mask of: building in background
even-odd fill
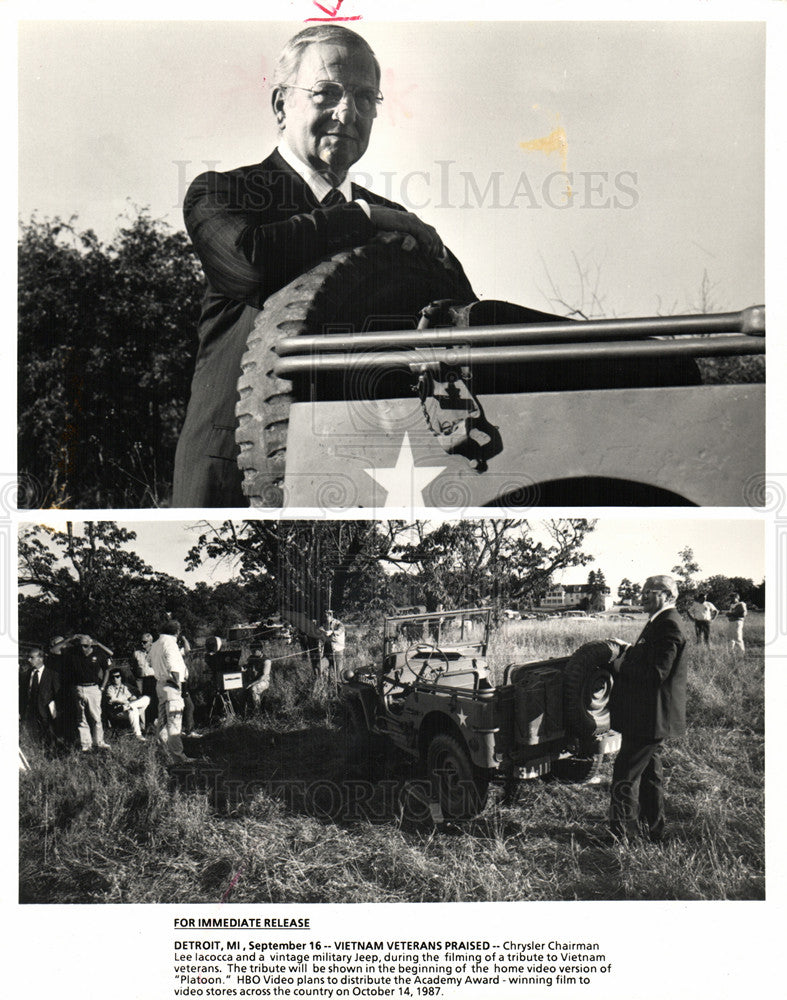
[[[604,586],[600,591],[591,584],[558,584],[550,588],[541,599],[538,605],[540,609],[549,610],[556,610],[566,608],[575,608],[580,610],[599,611],[605,611],[610,609],[614,603],[609,587]]]

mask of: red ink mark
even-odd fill
[[[346,16],[337,16],[344,0],[335,0],[336,4],[335,8],[331,10],[330,8],[324,6],[315,0],[313,0],[313,4],[327,15],[327,17],[313,17],[305,19],[306,22],[349,21],[353,21],[362,19],[362,15]]]
[[[233,889],[239,880],[241,876],[241,872],[235,873],[235,875],[230,882],[228,887],[221,900],[222,904],[226,902]]]

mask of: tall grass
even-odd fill
[[[691,648],[689,694],[690,733],[684,741],[669,744],[665,757],[668,811],[674,836],[665,847],[639,843],[613,848],[604,837],[611,765],[606,764],[600,784],[577,786],[524,782],[513,804],[495,787],[485,813],[448,831],[436,830],[419,799],[419,772],[406,761],[391,756],[385,779],[375,785],[346,781],[341,716],[332,685],[312,678],[309,665],[295,658],[277,663],[265,711],[254,719],[227,721],[185,747],[202,760],[188,768],[167,770],[155,744],[141,745],[121,734],[104,755],[71,752],[49,757],[39,747],[25,746],[31,768],[20,775],[20,899],[24,902],[254,902],[511,900],[524,899],[750,899],[764,896],[763,807],[763,693],[762,618],[747,619],[745,658],[737,658],[724,646],[720,628],[710,650]],[[612,634],[631,640],[643,622],[591,620],[508,623],[495,634],[488,659],[498,675],[506,663],[569,653],[584,641]],[[348,646],[349,665],[369,662],[376,639],[372,636],[358,647]]]

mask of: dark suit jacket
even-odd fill
[[[671,607],[648,623],[635,644],[627,650],[618,675],[613,684],[610,701],[612,727],[625,737],[647,740],[683,736],[686,728],[686,640],[679,613]]]
[[[359,205],[351,203],[323,209],[302,179],[276,151],[261,163],[224,173],[207,172],[194,179],[183,202],[185,223],[208,280],[199,327],[199,346],[187,415],[178,444],[175,465],[173,506],[193,507],[248,506],[241,489],[242,477],[236,465],[235,410],[240,363],[254,319],[266,299],[326,256],[367,243],[376,230]],[[373,204],[401,207],[353,184],[353,194]]]
[[[51,723],[51,718],[48,707],[50,702],[57,701],[60,691],[60,679],[55,671],[45,666],[41,673],[40,680],[36,691],[31,692],[31,679],[32,671],[27,671],[22,680],[20,695],[20,714],[27,724],[47,728]]]

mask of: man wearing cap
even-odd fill
[[[401,207],[349,181],[348,170],[366,151],[380,100],[380,67],[366,40],[340,24],[321,24],[304,29],[289,41],[279,57],[273,82],[272,106],[281,139],[276,150],[261,163],[224,173],[210,171],[195,178],[183,202],[186,225],[208,281],[199,328],[199,346],[189,405],[176,453],[172,506],[197,507],[247,506],[236,461],[235,424],[236,385],[246,341],[256,315],[268,297],[327,256],[368,243],[373,237],[398,241],[406,251],[419,248],[461,271],[459,263],[447,252],[435,230]]]
[[[686,727],[686,640],[680,616],[675,607],[678,586],[670,575],[657,575],[647,579],[641,592],[641,602],[650,618],[636,642],[625,650],[613,686],[610,699],[611,725],[622,734],[622,743],[614,764],[611,791],[610,829],[614,839],[626,840],[628,820],[635,819],[642,835],[654,842],[664,840],[665,812],[663,788],[662,748],[665,738],[684,736]]]
[[[81,749],[88,752],[92,746],[98,749],[110,749],[105,741],[101,713],[102,690],[112,663],[112,651],[85,634],[77,634],[61,643],[58,648],[69,646],[64,667],[67,682],[71,688],[77,715],[77,731]]]

